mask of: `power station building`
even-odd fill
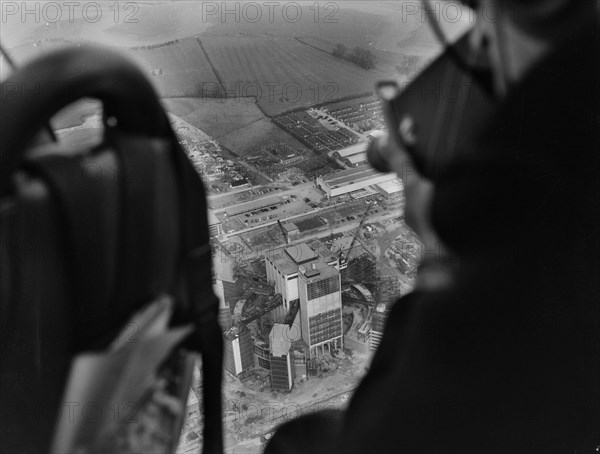
[[[243,326],[241,328],[233,327],[224,334],[224,366],[227,371],[236,376],[254,367],[254,349],[250,331],[247,327]]]
[[[234,261],[224,253],[220,253],[213,256],[212,276],[213,288],[215,294],[219,299],[219,324],[224,332],[228,330],[232,327],[232,322],[230,300],[238,294],[238,290],[234,273]]]
[[[352,169],[335,172],[326,176],[319,176],[316,181],[317,187],[321,189],[329,199],[330,198],[346,194],[366,188],[370,186],[377,185],[397,178],[397,173],[382,173],[376,170],[369,165],[365,164]]]
[[[343,346],[343,333],[341,287],[341,278],[339,270],[334,267],[322,262],[313,262],[308,266],[300,266],[299,277],[300,311],[301,316],[302,338],[309,348],[310,357],[318,353],[319,348],[330,349],[332,345],[336,348]]]
[[[370,350],[374,351],[378,348],[382,338],[386,320],[388,315],[388,310],[386,304],[380,302],[376,308],[372,315],[370,338]]]
[[[271,375],[271,385],[273,389],[286,392],[290,392],[293,387],[295,375],[295,363],[292,348],[294,333],[287,324],[282,324],[276,323],[272,328],[269,336],[269,340],[271,349],[270,363]]]
[[[223,233],[223,229],[221,221],[220,221],[212,210],[208,209],[207,215],[208,215],[209,234],[211,238],[218,237]]]
[[[301,339],[307,347],[309,356],[313,357],[332,347],[337,348],[343,346],[343,335],[341,281],[338,258],[333,254],[319,241],[314,241],[308,244],[303,244],[276,249],[267,254],[265,260],[268,280],[275,284],[275,291],[282,295],[283,303],[282,307],[284,314],[273,314],[276,323],[282,323],[293,302],[298,300],[299,306]]]

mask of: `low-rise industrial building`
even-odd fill
[[[369,140],[374,140],[382,137],[386,135],[386,131],[384,130],[375,130],[370,133],[367,136]]]
[[[357,167],[361,165],[363,165],[367,163],[367,157],[365,152],[364,152],[350,156],[346,158],[347,164],[351,167]]]
[[[284,233],[285,239],[288,244],[296,237],[300,234],[300,231],[298,227],[295,223],[291,222],[283,222],[285,223],[280,223],[282,229]]]
[[[399,178],[395,178],[376,185],[376,187],[382,195],[388,199],[395,199],[401,197],[404,191],[404,186],[402,182]]]
[[[367,143],[359,143],[349,147],[336,151],[332,154],[336,158],[347,158],[354,155],[366,152]]]
[[[225,210],[225,215],[228,217],[232,217],[258,210],[263,209],[266,207],[277,205],[282,203],[281,199],[277,197],[269,197],[269,198],[250,201],[250,202],[243,203],[230,207]]]
[[[397,178],[397,174],[393,173],[382,173],[374,169],[369,165],[362,165],[353,169],[351,169],[335,172],[326,176],[319,176],[316,181],[317,187],[321,189],[329,199],[330,198],[346,194],[374,185],[386,182]]]

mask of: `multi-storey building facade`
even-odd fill
[[[219,237],[223,233],[223,229],[221,221],[217,217],[212,210],[208,209],[208,214],[209,234],[211,238]]]
[[[280,314],[274,314],[275,321],[281,324],[294,300],[299,300],[301,337],[307,347],[311,357],[332,347],[343,347],[342,303],[341,298],[341,280],[338,259],[320,241],[314,241],[308,244],[303,244],[276,249],[266,255],[267,279],[274,283],[276,292],[281,293],[284,303]]]
[[[381,341],[388,313],[387,306],[383,303],[379,303],[376,308],[372,315],[370,338],[370,350],[373,351],[377,349]]]
[[[269,345],[261,341],[257,341],[254,345],[254,352],[255,366],[264,370],[271,371],[270,354],[270,349]]]
[[[322,262],[312,262],[309,268],[301,266],[299,272],[299,286],[302,338],[309,348],[310,357],[318,353],[319,348],[325,349],[333,346],[337,348],[343,346],[343,333],[341,287],[341,279],[339,271],[334,267]]]
[[[269,337],[271,352],[270,360],[271,376],[271,383],[272,389],[290,393],[293,387],[295,375],[295,367],[294,356],[291,348],[293,343],[293,333],[288,325],[276,323],[272,329]]]
[[[246,327],[239,328],[234,327],[224,334],[224,366],[227,371],[236,376],[249,369],[254,368],[254,350],[250,330]]]

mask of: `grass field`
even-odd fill
[[[290,110],[327,102],[351,95],[373,91],[376,73],[364,70],[351,63],[339,60],[328,54],[301,43],[294,38],[280,37],[258,36],[236,37],[201,37],[202,45],[221,79],[227,96],[235,98],[253,96],[267,115],[276,115]]]
[[[162,97],[197,96],[201,91],[202,84],[215,84],[217,80],[199,45],[194,38],[186,38],[175,43],[154,49],[136,50],[129,50],[128,54],[133,57],[144,70]]]
[[[295,149],[306,149],[303,145],[287,133],[272,123],[252,100],[246,99],[233,99],[174,98],[170,99],[163,99],[163,104],[167,110],[182,118],[200,129],[239,156],[244,156],[270,143],[283,142]]]
[[[131,7],[121,6],[117,21],[113,3],[101,3],[102,19],[96,23],[84,20],[79,7],[74,22],[63,20],[57,23],[47,23],[33,20],[21,24],[19,15],[12,16],[1,28],[1,36],[19,63],[59,47],[79,43],[94,42],[116,47],[137,61],[165,101],[167,108],[216,139],[237,155],[244,156],[272,143],[283,142],[300,149],[306,148],[290,135],[273,124],[268,118],[292,110],[354,98],[372,92],[376,82],[394,73],[398,55],[413,55],[424,58],[434,52],[436,43],[427,26],[413,18],[405,19],[401,13],[403,2],[301,2],[301,21],[282,17],[283,4],[277,7],[272,21],[264,9],[262,18],[257,22],[219,14],[204,18],[202,2],[181,1],[177,2],[142,2]],[[368,71],[330,54],[333,46],[341,42],[350,49],[356,46],[371,49],[378,57],[381,63],[374,71]],[[86,106],[59,124],[64,127],[77,124],[90,110]],[[210,99],[206,95],[228,96],[226,100]],[[242,2],[232,2],[227,8],[242,7]],[[133,12],[134,23],[124,20]],[[225,4],[214,2],[218,9]]]
[[[411,55],[409,48],[406,52],[390,51],[386,51],[375,49],[370,49],[376,59],[376,67],[373,71],[375,74],[371,77],[374,84],[376,80],[393,77],[404,81],[419,71],[422,67],[424,62],[435,54],[437,47],[432,46],[429,53],[424,56],[420,50]],[[337,43],[317,37],[316,36],[298,38],[301,42],[307,45],[321,50],[330,54],[336,46],[343,43]],[[414,58],[417,62],[410,68],[404,68],[400,71],[397,67],[403,67],[405,60],[409,56]],[[349,54],[353,50],[348,47]]]
[[[33,20],[19,25],[19,15],[11,16],[1,30],[2,36],[19,61],[49,50],[59,41],[72,44],[94,42],[120,48],[135,59],[154,83],[162,97],[190,97],[211,94],[234,98],[255,97],[260,107],[268,116],[372,92],[376,81],[393,72],[399,54],[429,56],[434,50],[436,42],[427,26],[412,17],[405,18],[401,13],[402,2],[300,2],[300,21],[290,20],[289,16],[296,8],[286,9],[281,4],[270,19],[263,7],[260,21],[244,20],[244,13],[225,16],[218,13],[207,16],[202,2],[183,1],[179,2],[146,2],[115,8],[112,3],[102,4],[101,20],[96,23],[82,19],[79,9],[73,22],[63,20],[57,23],[45,23]],[[342,43],[350,49],[357,46],[369,49],[379,57],[380,64],[374,71],[367,71],[329,54],[336,43]],[[155,46],[172,41],[172,45],[152,49],[130,50],[131,47]],[[241,2],[232,2],[227,9],[244,8]],[[215,2],[212,6],[222,10],[226,5]]]

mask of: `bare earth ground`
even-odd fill
[[[354,354],[343,359],[330,358],[328,366],[331,369],[320,377],[311,377],[307,380],[298,380],[291,393],[287,394],[271,392],[267,385],[266,390],[260,391],[261,381],[257,379],[243,383],[228,376],[225,383],[226,441],[226,453],[258,453],[262,451],[260,437],[270,432],[278,425],[300,415],[324,409],[335,408],[344,408],[355,387],[365,373],[370,360],[370,355]]]

